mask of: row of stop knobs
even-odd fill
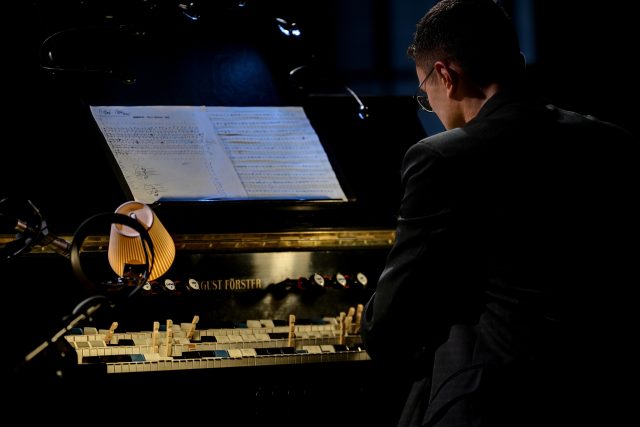
[[[285,279],[284,281],[270,285],[268,289],[279,290],[290,290],[310,291],[326,289],[326,288],[362,290],[366,288],[368,283],[368,278],[364,273],[360,272],[352,275],[339,273],[329,276],[325,276],[316,272],[308,277],[300,277],[296,279]]]
[[[364,290],[368,284],[368,278],[364,273],[359,272],[355,274],[346,274],[338,273],[328,276],[317,273],[312,274],[308,277],[302,276],[296,279],[292,279],[288,278],[280,282],[269,284],[266,289],[274,292],[291,291],[317,291],[329,288],[337,289]],[[198,292],[202,290],[199,282],[195,279],[191,278],[186,281],[175,281],[167,278],[163,280],[157,280],[145,283],[142,288],[143,294],[176,294]]]

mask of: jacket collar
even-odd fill
[[[476,116],[472,121],[478,118],[488,117],[501,108],[506,105],[515,103],[519,103],[525,100],[528,97],[523,89],[502,89],[489,98],[481,108]]]

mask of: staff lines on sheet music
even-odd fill
[[[302,180],[299,182],[297,182],[288,186],[286,191],[291,191],[295,189],[301,190],[305,188],[310,189],[325,189],[331,184],[328,182],[322,183],[322,182],[307,180]],[[244,184],[250,186],[251,189],[262,188],[269,189],[273,192],[273,184],[281,184],[281,181],[276,179],[268,179],[266,180],[250,180],[244,181]]]
[[[245,162],[245,164],[237,166],[237,170],[243,174],[256,174],[268,172],[268,173],[273,174],[283,171],[287,171],[289,173],[298,173],[302,174],[311,173],[317,174],[326,172],[325,169],[319,167],[314,163],[302,163],[291,165],[287,163],[277,164],[264,164],[257,162],[254,165],[249,162]]]
[[[281,152],[281,157],[272,157],[266,158],[263,156],[259,156],[240,153],[234,153],[229,155],[229,157],[232,161],[239,160],[243,162],[253,162],[258,163],[262,162],[268,164],[288,164],[292,166],[297,164],[318,165],[324,165],[324,163],[316,159],[311,159],[307,156],[301,155],[292,155],[288,156],[286,152]],[[331,170],[328,168],[324,168],[322,169]]]
[[[267,177],[260,171],[245,172],[241,175],[245,179],[260,179],[264,180],[269,179],[291,179],[294,177],[300,177],[295,180],[298,181],[306,180],[310,182],[317,181],[322,181],[331,182],[331,179],[324,177],[324,174],[313,171],[291,171],[281,170],[283,171],[275,172],[271,171]]]
[[[107,126],[103,132],[107,140],[114,144],[124,144],[128,146],[135,144],[174,144],[178,145],[193,144],[199,144],[204,138],[204,134],[196,128],[186,127],[149,127],[127,126]]]
[[[301,144],[298,138],[285,139],[283,138],[275,138],[272,140],[255,138],[255,140],[234,140],[230,141],[223,138],[223,143],[228,151],[240,149],[249,149],[253,150],[259,148],[264,149],[268,148],[294,150],[312,149],[318,152],[325,152],[318,147],[312,146],[308,144]]]
[[[180,156],[182,160],[202,159],[202,156],[206,155],[206,150],[201,147],[195,147],[192,149],[185,149],[178,147],[172,148],[168,147],[160,149],[154,149],[154,152],[152,156],[149,155],[147,150],[143,148],[134,148],[129,147],[125,148],[114,148],[113,151],[114,155],[118,156],[142,159],[148,159],[153,157],[158,158],[166,158],[169,156]]]
[[[300,126],[305,123],[302,121],[274,121],[257,123],[249,129],[247,128],[239,129],[236,123],[229,122],[227,123],[223,123],[216,121],[214,126],[218,134],[223,135],[233,135],[237,134],[244,135],[254,135],[265,131],[265,130],[272,134],[296,134],[300,135]],[[304,135],[305,137],[309,137],[311,135]]]

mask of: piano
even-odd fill
[[[138,415],[148,420],[164,420],[163,401],[183,402],[175,407],[234,420],[240,424],[296,425],[392,423],[403,399],[404,387],[391,376],[385,384],[377,383],[376,366],[368,357],[358,337],[358,315],[374,289],[394,238],[395,216],[400,199],[399,168],[405,150],[425,135],[411,97],[358,95],[314,57],[314,49],[291,9],[277,9],[288,2],[266,6],[260,2],[121,2],[34,2],[24,6],[30,15],[29,35],[16,50],[27,59],[18,80],[28,91],[33,113],[15,122],[32,130],[27,140],[6,149],[11,166],[3,172],[1,196],[11,200],[30,200],[38,207],[51,232],[70,241],[85,219],[99,212],[111,212],[130,197],[88,109],[90,105],[150,105],[301,106],[318,135],[348,200],[236,200],[157,202],[151,206],[174,239],[177,257],[169,270],[128,298],[99,293],[88,295],[66,259],[47,246],[36,246],[1,261],[8,323],[5,328],[13,399],[44,399],[68,414],[75,408],[106,408],[115,397],[118,404],[157,405]],[[84,269],[92,279],[111,275],[107,262],[108,230],[95,228],[82,244]],[[0,233],[0,249],[17,239],[10,212],[4,211]],[[70,321],[86,298],[96,298],[98,309],[76,323]],[[40,348],[55,335],[57,344]]]

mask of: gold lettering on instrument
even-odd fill
[[[230,277],[232,278],[218,279],[213,279],[203,280],[199,282],[200,290],[205,291],[239,292],[253,290],[263,289],[263,283],[262,279],[253,277],[247,278],[238,278]]]

